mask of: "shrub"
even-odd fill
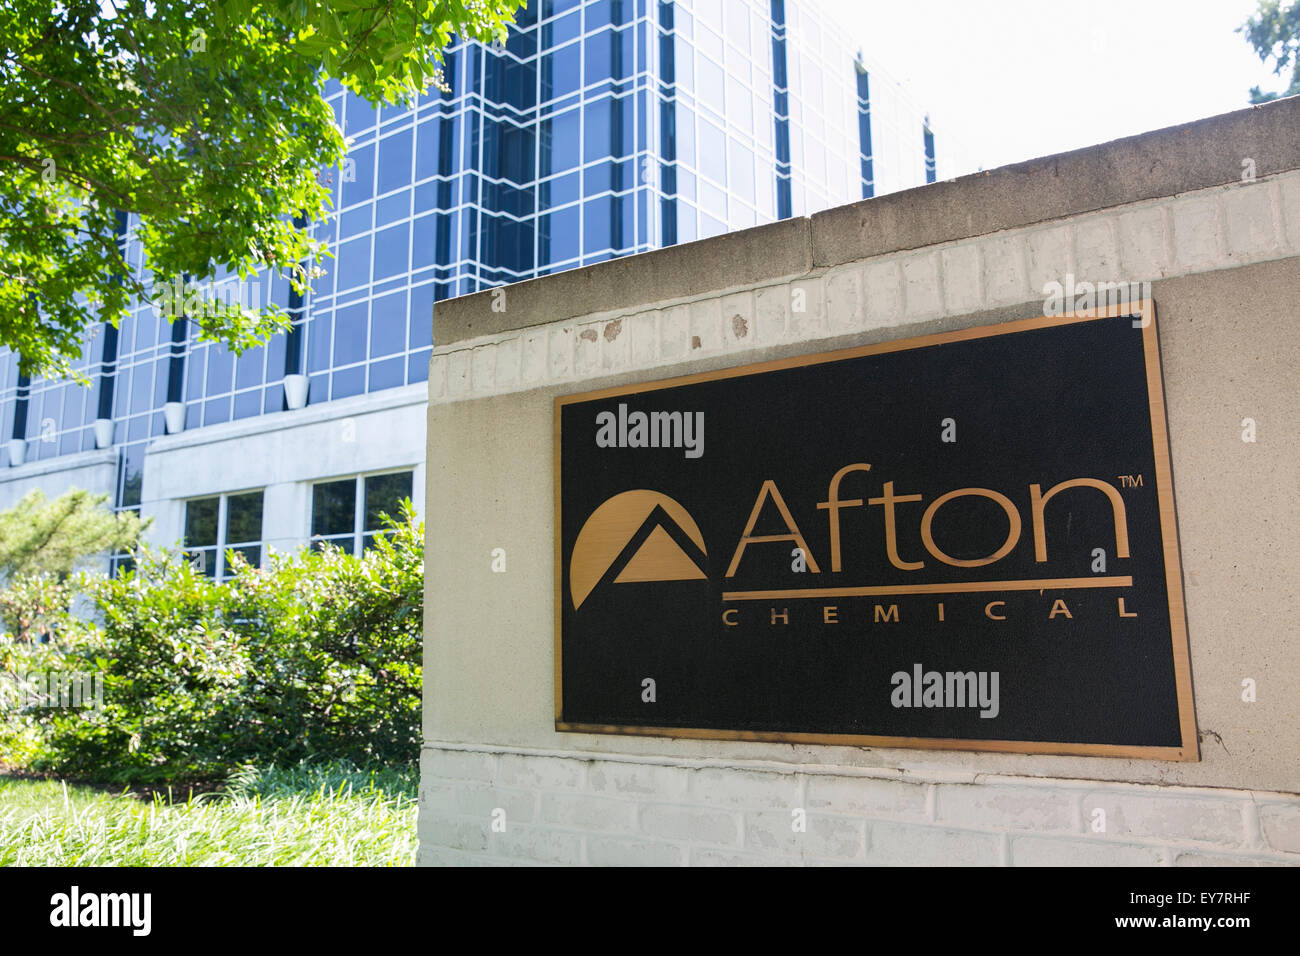
[[[386,520],[388,529],[361,558],[331,548],[288,555],[270,551],[266,568],[250,567],[232,551],[233,578],[218,585],[175,554],[139,547],[134,568],[113,578],[84,575],[80,580],[95,620],[80,620],[65,612],[57,625],[60,668],[102,674],[103,706],[97,709],[41,709],[34,713],[41,730],[42,750],[32,767],[75,776],[123,782],[183,781],[223,777],[240,764],[290,764],[307,757],[408,764],[419,754],[423,564],[423,530],[407,501],[400,521]]]

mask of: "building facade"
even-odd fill
[[[8,468],[0,474],[0,508],[38,487],[52,497],[73,486],[109,494],[115,507],[138,509],[155,519],[151,534],[160,544],[184,543],[213,575],[223,576],[228,546],[260,561],[267,545],[285,550],[321,538],[358,550],[378,526],[379,513],[422,486],[425,464],[422,417],[438,301],[491,287],[708,237],[930,182],[936,178],[934,139],[925,116],[897,85],[884,80],[812,2],[789,0],[542,0],[522,10],[503,47],[458,42],[445,55],[446,90],[432,89],[412,106],[375,107],[331,82],[325,93],[350,144],[345,163],[327,173],[335,211],[314,229],[334,254],[304,297],[270,274],[245,283],[229,277],[197,292],[198,307],[215,298],[278,304],[293,316],[292,330],[241,356],[194,338],[189,324],[146,302],[119,323],[88,328],[79,367],[93,386],[20,377],[15,355],[0,350],[0,420]],[[141,265],[131,217],[119,223],[129,261]],[[175,300],[192,312],[196,293],[181,287]]]

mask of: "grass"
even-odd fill
[[[0,865],[119,866],[405,866],[414,864],[416,849],[416,776],[415,769],[364,771],[345,765],[303,765],[289,769],[247,770],[236,775],[225,791],[170,801],[156,793],[151,800],[53,781],[0,778]]]

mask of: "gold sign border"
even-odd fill
[[[1199,761],[1180,556],[1154,300],[1146,299],[1137,303],[1070,312],[1061,316],[1045,316],[799,356],[659,380],[555,397],[554,404],[554,440],[555,664],[554,679],[556,732],[567,732],[825,745],[1112,757],[1182,761]],[[1141,315],[1152,439],[1170,618],[1181,746],[1139,746],[1032,741],[896,737],[889,736],[792,732],[759,732],[715,729],[570,723],[563,721],[562,655],[561,410],[565,405],[767,372],[1114,317]]]

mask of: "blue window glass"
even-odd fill
[[[411,349],[432,345],[434,286],[431,282],[414,288],[410,291],[409,334],[408,344]]]
[[[364,285],[369,279],[370,269],[371,237],[367,235],[341,244],[338,249],[335,268],[337,276],[337,289],[341,291]]]
[[[407,361],[407,380],[408,384],[427,381],[428,375],[428,368],[431,352],[427,349],[410,355]]]
[[[224,347],[215,344],[209,347],[207,370],[207,378],[205,394],[211,395],[231,391],[233,382],[233,355]]]
[[[584,147],[583,162],[588,163],[611,155],[611,115],[611,100],[606,98],[587,104],[585,112]]]
[[[312,372],[321,371],[330,367],[333,316],[333,312],[321,310],[313,313],[308,323],[308,348],[307,352],[308,370]]]
[[[579,161],[579,145],[580,115],[578,110],[570,110],[542,122],[541,167],[540,174],[544,176],[566,171],[578,165]]]
[[[615,36],[611,31],[603,31],[587,37],[584,42],[585,61],[584,66],[584,84],[588,86],[611,79],[612,56]]]
[[[237,393],[234,398],[233,409],[233,418],[237,420],[258,415],[262,412],[262,404],[263,398],[261,389]]]
[[[346,104],[346,135],[354,135],[375,125],[376,119],[376,109],[363,98],[348,90],[345,94]]]
[[[360,394],[365,390],[365,366],[357,366],[357,367],[333,373],[332,378],[331,399],[335,400]]]
[[[368,303],[363,302],[337,310],[335,318],[333,365],[338,366],[346,365],[362,360],[366,354],[367,321]]]
[[[379,193],[381,194],[410,184],[413,134],[412,129],[408,128],[381,139],[379,145]]]
[[[230,419],[230,397],[226,397],[210,400],[204,403],[204,409],[203,422],[204,426],[222,423]]]
[[[436,229],[438,216],[431,214],[416,219],[413,224],[412,245],[412,267],[416,269],[433,264],[436,260]]]
[[[542,97],[544,101],[567,95],[577,90],[580,85],[580,66],[581,44],[575,43],[542,56]]]
[[[375,299],[372,303],[371,314],[371,329],[369,354],[372,358],[390,355],[402,351],[406,339],[407,293],[403,291]]]
[[[376,233],[373,278],[379,280],[407,272],[410,237],[410,224],[404,222]]]
[[[250,349],[235,359],[235,389],[250,389],[254,385],[263,385],[263,364],[266,358],[266,350],[260,349]]]
[[[579,253],[579,206],[574,206],[539,217],[546,251],[545,260],[547,264],[558,263],[576,258]]]
[[[543,210],[577,201],[581,193],[579,173],[575,172],[567,175],[560,176],[542,183],[539,189],[539,208]]]
[[[370,200],[373,196],[374,170],[374,144],[355,148],[345,158],[340,173],[342,200],[342,208]]]
[[[405,189],[379,201],[376,205],[376,226],[382,226],[410,215],[411,189]]]
[[[368,390],[372,392],[383,389],[405,385],[406,361],[404,357],[400,356],[395,358],[371,364]]]
[[[542,28],[542,44],[544,48],[551,48],[579,36],[582,32],[581,15],[580,11],[574,11],[545,24]]]
[[[424,120],[419,124],[418,129],[415,164],[415,177],[417,181],[426,179],[437,174],[439,170],[439,161],[440,125],[445,121],[436,117]]]

